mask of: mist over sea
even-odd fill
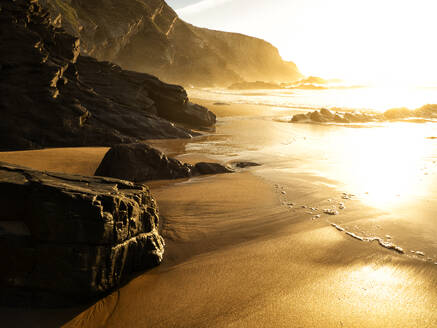
[[[437,223],[435,215],[437,209],[437,119],[433,117],[408,121],[379,121],[351,124],[323,123],[289,123],[293,115],[326,108],[337,111],[383,112],[392,108],[404,107],[414,109],[429,104],[437,104],[437,88],[384,88],[360,88],[316,90],[235,90],[206,88],[188,90],[190,98],[206,99],[216,104],[214,110],[223,112],[218,119],[216,134],[212,137],[189,142],[184,149],[188,152],[206,154],[224,162],[238,159],[251,160],[264,164],[253,172],[274,184],[299,194],[298,186],[301,180],[313,190],[329,189],[328,197],[322,197],[318,203],[298,204],[312,210],[305,214],[310,216],[323,215],[324,209],[334,209],[339,215],[325,217],[328,223],[338,225],[362,241],[380,240],[385,243],[402,248],[406,256],[411,256],[437,264]],[[354,218],[346,211],[340,208],[344,206],[352,211]],[[238,114],[238,108],[246,108],[245,113]],[[285,199],[284,202],[296,203],[295,199]],[[359,210],[357,203],[368,208]],[[309,191],[304,188],[300,192],[304,195]],[[317,197],[317,191],[312,195]]]
[[[347,110],[369,112],[375,111],[380,112],[393,108],[405,107],[409,109],[415,109],[427,104],[437,104],[437,86],[419,87],[371,87],[349,86],[339,85],[322,90],[283,89],[271,90],[233,90],[221,88],[192,88],[187,90],[190,97],[220,102],[239,104],[253,104],[307,110],[316,110],[321,108],[325,108],[342,111]]]

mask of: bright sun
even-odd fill
[[[253,0],[207,0],[208,5],[195,10],[189,8],[178,11],[182,18],[196,25],[228,31],[234,31],[262,38],[274,44],[286,60],[293,60],[304,74],[340,78],[352,81],[382,84],[423,85],[437,82],[437,66],[434,61],[437,56],[437,45],[434,41],[435,17],[437,10],[437,2],[433,0],[410,1],[404,0],[331,0],[275,0],[271,1]]]

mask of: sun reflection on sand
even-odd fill
[[[361,286],[368,285],[374,287],[377,285],[380,287],[384,285],[389,285],[391,286],[401,284],[406,277],[401,275],[405,275],[405,272],[396,271],[393,267],[389,266],[384,266],[378,267],[368,265],[357,268],[359,269],[351,272],[350,279],[354,280],[358,280],[362,283],[356,285]]]
[[[345,131],[347,135],[337,136],[331,141],[336,144],[337,150],[332,151],[336,157],[335,166],[330,168],[331,172],[348,186],[349,190],[360,193],[364,201],[370,205],[380,207],[404,202],[412,196],[422,195],[426,193],[430,186],[432,180],[424,177],[433,170],[433,166],[429,159],[432,155],[432,146],[426,143],[420,125],[392,124],[387,128],[362,129],[362,131]]]

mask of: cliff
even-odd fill
[[[298,79],[301,75],[294,63],[283,61],[277,49],[267,42],[259,39],[239,34],[216,31],[195,27],[178,18],[177,14],[162,0],[134,0],[130,1],[114,0],[89,1],[85,0],[43,0],[42,2],[50,11],[54,18],[62,17],[63,24],[70,33],[80,38],[82,43],[82,53],[99,59],[115,62],[125,69],[140,71],[156,75],[164,80],[185,85],[227,85],[241,81],[290,81]]]
[[[0,4],[0,42],[4,51],[0,52],[0,108],[2,115],[0,122],[0,150],[30,149],[34,148],[72,146],[110,146],[121,143],[129,143],[151,138],[191,137],[194,133],[186,127],[199,129],[213,127],[215,123],[215,115],[203,107],[189,102],[186,92],[182,87],[164,83],[152,75],[123,70],[117,65],[107,62],[100,62],[93,58],[80,55],[80,40],[64,31],[59,25],[59,20],[53,20],[50,16],[36,1],[24,0],[4,1]]]

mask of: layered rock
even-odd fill
[[[5,51],[0,52],[0,86],[1,92],[0,105],[2,116],[0,123],[0,150],[28,149],[46,147],[69,146],[106,146],[152,138],[190,137],[195,133],[173,123],[179,123],[189,128],[211,128],[215,122],[215,115],[203,107],[190,103],[185,90],[180,86],[165,84],[152,75],[122,70],[119,66],[108,62],[100,62],[92,58],[80,55],[79,39],[68,34],[57,26],[59,20],[53,21],[48,13],[41,8],[37,1],[23,0],[1,2],[0,31],[0,41]]]
[[[136,0],[132,1],[114,0],[91,1],[79,0],[41,0],[55,18],[62,14],[62,20],[68,31],[82,40],[82,53],[99,59],[112,61],[125,68],[154,74],[167,81],[189,85],[226,85],[243,80],[250,81],[291,81],[302,76],[294,63],[283,61],[277,49],[267,42],[259,39],[235,33],[221,32],[193,26],[179,19],[176,13],[162,0]]]
[[[143,143],[137,143],[135,144],[123,144],[112,147],[105,155],[95,173],[96,176],[104,176],[140,182],[142,181],[166,179],[186,178],[202,174],[210,174],[229,173],[233,171],[222,165],[217,163],[209,163],[201,162],[194,165],[183,163],[173,158],[167,156],[163,153]]]
[[[158,232],[159,219],[156,204],[147,187],[130,182],[108,178],[58,174],[36,171],[0,162],[0,205],[2,209],[0,213],[0,251],[3,264],[0,274],[0,303],[19,305],[33,304],[38,305],[62,305],[91,299],[114,288],[130,273],[157,265],[162,259],[164,243]]]

